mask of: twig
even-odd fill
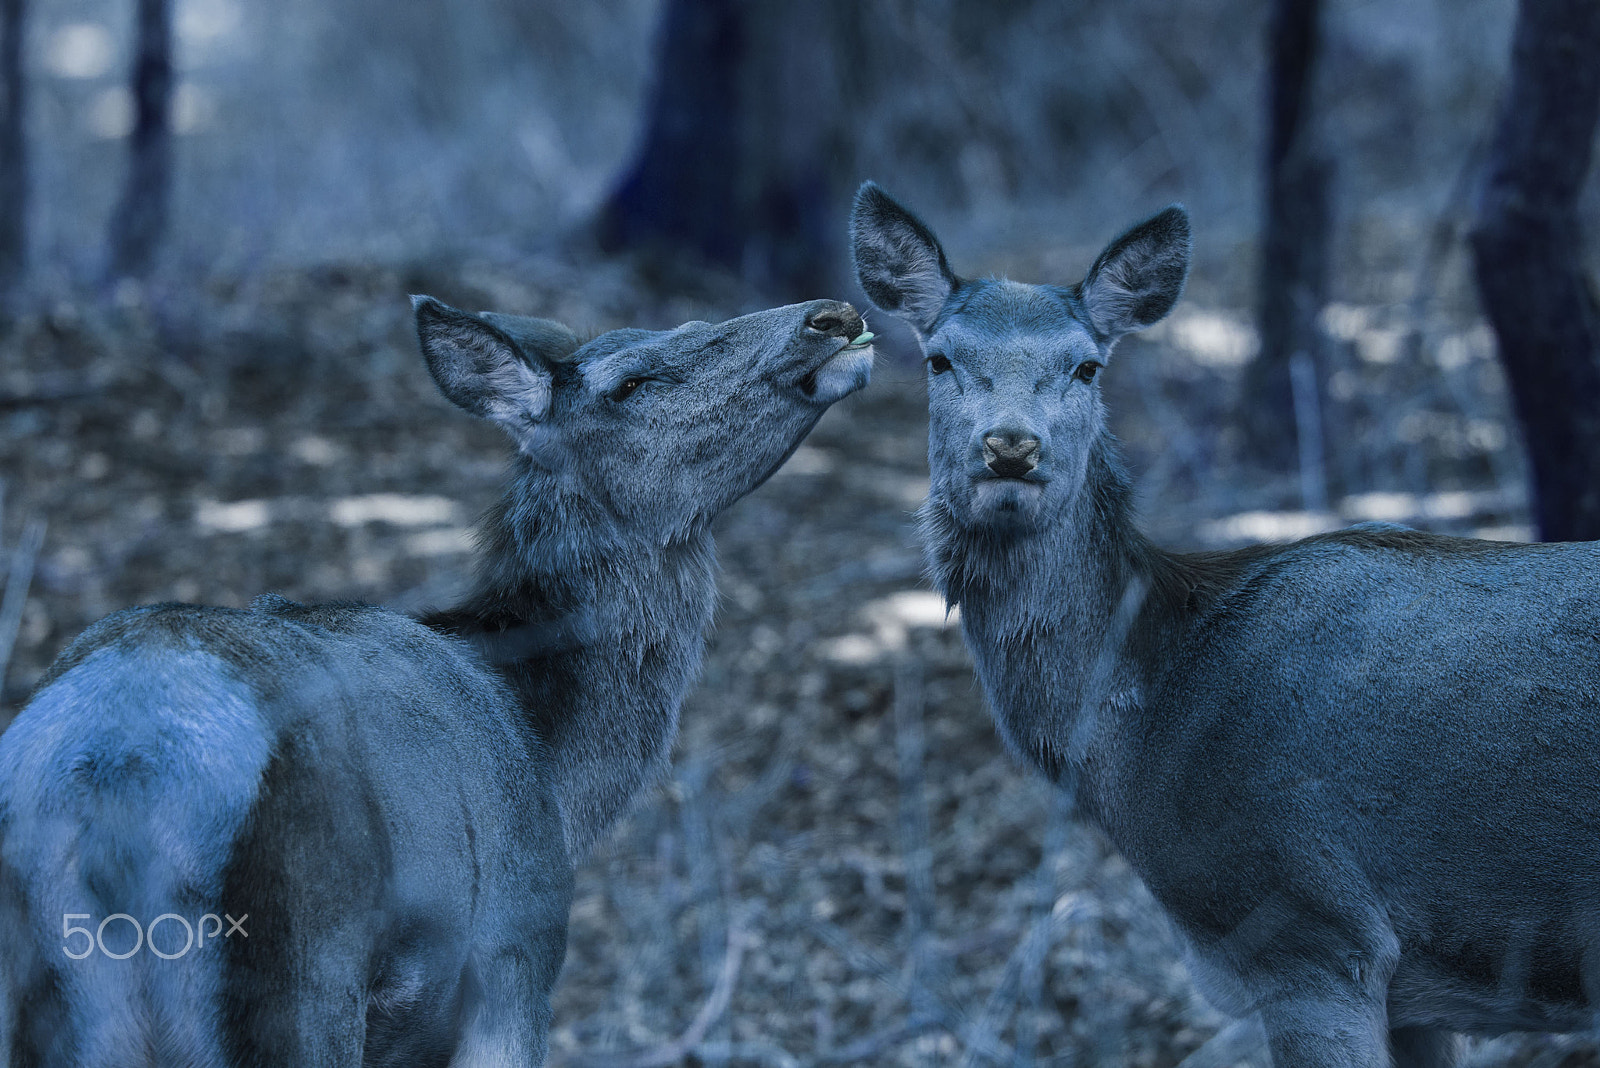
[[[10,410],[33,406],[39,406],[64,403],[101,395],[106,392],[105,388],[96,386],[90,387],[79,386],[70,388],[41,388],[25,393],[0,392],[0,410]]]
[[[925,757],[923,676],[921,661],[908,654],[896,663],[893,706],[899,786],[899,822],[900,844],[906,871],[906,932],[911,954],[914,978],[925,970],[929,936],[933,925],[934,895],[931,851],[924,768]]]
[[[1112,18],[1106,17],[1101,22],[1097,36],[1101,59],[1132,89],[1143,105],[1166,152],[1169,164],[1187,177],[1194,172],[1189,169],[1196,163],[1213,175],[1218,174],[1217,156],[1208,133],[1207,111],[1190,100],[1172,72],[1170,63],[1141,36],[1131,36]]]
[[[11,557],[3,599],[0,599],[0,693],[3,693],[3,686],[17,634],[19,630],[36,559],[44,540],[46,525],[42,518],[35,517],[28,520]]]
[[[984,1051],[999,1043],[999,1031],[1015,1006],[1025,961],[1031,958],[1041,958],[1050,940],[1051,917],[1047,914],[1030,922],[1003,966],[1000,977],[967,1036],[969,1040],[961,1063],[964,1068],[975,1068]]]
[[[1055,905],[1055,870],[1066,847],[1066,831],[1070,808],[1067,797],[1053,791],[1051,812],[1047,826],[1040,864],[1035,874],[1034,926],[1042,935],[1027,942],[1019,982],[1025,1002],[1025,1010],[1016,1027],[1014,1065],[1018,1068],[1030,1068],[1034,1060],[1037,1043],[1037,1017],[1042,1007],[1044,992],[1044,965],[1050,946]]]
[[[8,390],[0,391],[0,410],[10,410],[36,405],[58,404],[106,394],[115,383],[104,381],[85,382],[81,375],[64,372],[36,372],[27,377],[27,388],[14,391]]]
[[[1256,1062],[1257,1055],[1266,1051],[1266,1037],[1258,1014],[1234,1020],[1181,1062],[1177,1068],[1230,1068],[1242,1061]]]
[[[715,813],[722,842],[740,842],[748,839],[752,828],[767,806],[791,783],[802,739],[812,724],[810,715],[789,715],[783,721],[776,746],[764,753],[762,761],[764,767],[756,779],[747,786],[726,797]]]
[[[714,986],[694,1018],[679,1037],[661,1045],[627,1054],[591,1054],[578,1059],[578,1063],[594,1068],[666,1068],[683,1060],[692,1053],[700,1055],[699,1048],[710,1029],[727,1010],[741,970],[743,954],[750,942],[742,917],[735,917],[729,924],[722,964]]]
[[[705,910],[703,917],[714,918],[723,904],[721,894],[725,883],[720,853],[709,828],[706,795],[712,772],[712,763],[709,759],[687,761],[678,777],[683,794],[680,810],[680,822],[691,902]],[[707,977],[718,973],[719,948],[711,922],[699,925],[701,964]]]
[[[962,1061],[963,1068],[972,1068],[977,1062],[977,1050],[998,1039],[998,1034],[1006,1018],[1019,1001],[1022,985],[1029,982],[1028,1000],[1034,1008],[1042,998],[1042,965],[1057,926],[1077,917],[1082,910],[1055,916],[1054,874],[1057,861],[1064,846],[1066,817],[1069,809],[1066,797],[1057,791],[1052,804],[1052,815],[1040,861],[1033,875],[1034,887],[1033,916],[1008,957],[1001,974],[973,1028],[978,1041],[970,1045]],[[1031,1061],[1033,1053],[1031,1033],[1025,1051],[1019,1041],[1012,1061]]]
[[[1328,508],[1327,479],[1323,457],[1324,453],[1323,432],[1316,370],[1311,358],[1305,351],[1297,350],[1289,358],[1290,381],[1298,445],[1302,508],[1312,512],[1326,512]]]
[[[940,979],[934,941],[934,885],[925,771],[924,678],[922,661],[911,653],[896,662],[893,706],[899,786],[899,821],[900,845],[906,872],[906,933],[908,948],[907,1000],[915,1017],[932,1017],[938,1012],[937,997],[932,988]],[[991,1035],[980,1030],[968,1047],[989,1050],[995,1046]],[[972,1029],[963,1023],[957,1033],[964,1034]]]
[[[806,601],[824,600],[866,583],[897,582],[915,579],[921,575],[924,565],[920,555],[910,551],[898,552],[863,559],[848,561],[810,580],[798,593],[799,599]]]
[[[995,118],[1006,110],[994,106],[993,92],[987,88],[988,79],[978,76],[973,65],[967,61],[948,24],[935,28],[923,5],[904,3],[896,6],[892,13],[903,40],[919,52],[930,68],[945,72],[949,81],[960,88],[946,99],[963,117],[970,132],[967,143],[988,141],[991,147],[998,146],[1002,155],[1014,159],[1021,157],[1023,147],[1015,129]],[[986,190],[971,190],[967,191],[982,194]]]
[[[842,929],[830,923],[813,920],[809,926],[824,942],[845,958],[852,968],[870,973],[909,1003],[922,1005],[911,1018],[923,1017],[967,1043],[978,1046],[984,1055],[998,1061],[1004,1060],[1007,1052],[1002,1045],[974,1034],[972,1021],[966,1012],[930,985],[909,979],[902,970],[889,965],[870,949],[861,945]]]
[[[1160,499],[1164,485],[1171,479],[1161,459],[1176,455],[1176,461],[1195,483],[1203,485],[1208,477],[1208,464],[1204,447],[1196,433],[1191,429],[1187,416],[1163,396],[1161,381],[1147,381],[1135,392],[1154,424],[1162,428],[1165,443],[1169,446],[1141,481],[1140,490],[1150,499]]]
[[[914,1013],[904,1021],[850,1042],[846,1045],[817,1056],[810,1063],[814,1065],[828,1065],[847,1064],[880,1057],[888,1050],[910,1039],[942,1026],[938,1019]]]
[[[779,1068],[800,1068],[801,1061],[785,1050],[771,1043],[757,1041],[735,1042],[703,1042],[693,1050],[694,1060],[707,1063],[725,1063],[731,1061],[753,1061]]]
[[[1459,235],[1472,210],[1473,194],[1486,158],[1491,138],[1487,131],[1478,136],[1469,149],[1453,181],[1444,206],[1432,225],[1422,260],[1418,267],[1409,307],[1412,332],[1419,334],[1429,306],[1438,288],[1438,281],[1453,249],[1459,244]]]

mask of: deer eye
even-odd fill
[[[1073,371],[1073,378],[1086,383],[1092,382],[1102,365],[1092,360],[1086,360]]]
[[[625,400],[635,392],[643,383],[644,379],[640,377],[631,377],[626,379],[613,389],[609,395],[609,399],[619,403]]]
[[[951,370],[952,365],[948,358],[942,354],[933,354],[928,357],[926,361],[932,374],[937,375],[942,374]]]

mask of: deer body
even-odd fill
[[[58,660],[0,743],[0,1053],[9,1064],[154,1065],[537,1065],[544,1057],[551,991],[562,962],[573,865],[667,761],[681,699],[696,672],[715,594],[710,519],[761,483],[797,445],[830,403],[865,384],[872,358],[853,308],[825,300],[667,332],[615,331],[585,344],[548,321],[462,313],[422,298],[416,308],[424,356],[447,398],[505,428],[519,447],[510,486],[485,524],[477,587],[465,604],[419,622],[361,604],[306,606],[267,596],[244,610],[167,605],[121,611],[88,629]],[[241,934],[217,935],[187,950],[172,918],[158,947],[153,921],[168,915],[195,923],[207,914],[248,917]],[[64,940],[63,916],[80,917],[106,944]],[[149,946],[134,947],[133,922],[151,931]]]
[[[1457,1033],[1582,1029],[1600,1006],[1600,545],[1507,545],[1435,536],[1377,523],[1284,545],[1188,556],[1164,551],[1139,534],[1094,378],[1119,335],[1160,319],[1178,297],[1188,257],[1187,221],[1172,208],[1116,239],[1076,288],[956,279],[928,229],[871,185],[857,198],[856,265],[872,302],[909,319],[929,359],[931,494],[921,516],[932,576],[954,605],[1000,732],[1014,750],[1068,789],[1129,860],[1185,938],[1192,975],[1223,1010],[1261,1013],[1276,1066],[1449,1066],[1458,1057]]]
[[[62,655],[0,749],[4,794],[4,865],[0,922],[6,949],[0,988],[10,1011],[12,1064],[359,1064],[366,1049],[377,1063],[418,1063],[453,1047],[461,1026],[506,1050],[542,1051],[550,988],[561,965],[572,864],[561,836],[523,829],[560,825],[546,747],[525,725],[507,691],[468,649],[396,614],[362,606],[305,606],[265,597],[246,611],[171,605],[121,611],[90,628]],[[135,946],[126,920],[110,924],[84,960],[80,940],[63,941],[65,915],[93,932],[108,915],[128,915],[145,927],[167,913],[199,926],[203,915],[238,917],[244,930],[163,961],[152,952],[181,953],[185,940],[175,920],[124,961],[113,958]]]

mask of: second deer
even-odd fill
[[[927,226],[869,182],[855,200],[852,246],[860,282],[874,304],[912,326],[926,358],[931,491],[920,517],[931,574],[960,619],[998,729],[1013,751],[1066,788],[1130,861],[1183,935],[1192,976],[1224,1011],[1261,1014],[1276,1068],[1445,1068],[1459,1059],[1459,1034],[1590,1028],[1600,1007],[1600,544],[1513,545],[1369,525],[1289,543],[1207,554],[1171,553],[1149,542],[1133,523],[1130,483],[1107,425],[1098,379],[1119,337],[1161,320],[1179,298],[1191,256],[1188,215],[1172,206],[1111,241],[1078,284],[1062,286],[958,278]]]

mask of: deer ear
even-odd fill
[[[485,319],[454,308],[427,296],[412,296],[421,349],[433,378],[446,398],[473,415],[497,422],[516,438],[548,415],[552,396],[552,373],[543,353],[518,345],[506,332]]]
[[[1135,225],[1111,242],[1100,254],[1080,286],[1080,295],[1091,325],[1101,335],[1112,342],[1126,333],[1150,326],[1165,316],[1180,297],[1190,262],[1191,240],[1189,219],[1185,208],[1176,204]]]
[[[862,184],[855,198],[851,224],[853,259],[859,283],[873,304],[883,311],[904,318],[922,337],[929,333],[946,301],[960,283],[949,266],[943,251],[930,229],[870,180]]]
[[[483,311],[477,317],[495,327],[510,338],[520,351],[547,364],[564,361],[580,347],[580,339],[568,328],[555,320]]]

